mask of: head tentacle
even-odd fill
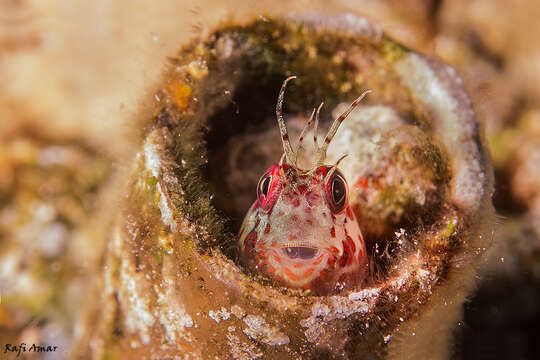
[[[355,100],[351,104],[346,111],[341,114],[338,118],[334,120],[324,140],[323,145],[319,148],[318,157],[316,164],[318,166],[323,165],[326,158],[327,150],[329,145],[336,133],[339,127],[343,121],[367,94],[371,92],[371,90],[366,90]]]
[[[321,102],[321,103],[317,109],[314,128],[314,133],[313,138],[315,146],[317,150],[317,152],[320,148],[318,142],[318,137],[317,139],[318,133],[318,128],[320,112],[324,104],[324,102]]]
[[[283,164],[285,160],[286,155],[287,154],[283,153],[280,159],[278,164],[279,166],[279,175],[281,179],[285,184],[287,181],[285,174],[283,170]]]
[[[305,134],[313,122],[313,118],[315,113],[315,119],[313,137],[314,145],[317,152],[315,164],[310,171],[315,171],[320,166],[324,164],[327,154],[328,147],[338,130],[340,125],[360,102],[372,90],[366,90],[355,100],[349,106],[332,124],[325,137],[323,144],[319,146],[317,133],[319,124],[320,112],[325,102],[321,102],[316,110],[314,109],[308,121],[301,132],[295,152],[291,145],[286,125],[283,116],[283,106],[285,90],[289,81],[298,77],[290,76],[284,80],[279,93],[276,108],[276,114],[281,136],[284,153],[280,161],[280,166],[284,163],[293,164],[298,168],[298,160],[300,151],[303,147],[303,141]]]
[[[325,180],[331,177],[331,176],[338,168],[339,163],[349,155],[350,154],[344,154],[338,159],[334,165],[332,165],[325,178]]]
[[[314,108],[309,119],[306,124],[302,130],[300,135],[298,141],[295,154],[295,167],[298,167],[298,161],[301,149],[303,149],[303,142],[305,134],[310,127],[312,123],[316,109]]]
[[[296,78],[296,76],[290,76],[284,81],[280,90],[276,107],[276,114],[281,136],[286,159],[289,164],[292,164],[296,162],[295,155],[291,146],[287,129],[285,122],[283,118],[283,107],[284,95],[286,86],[289,81]]]

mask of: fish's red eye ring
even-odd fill
[[[326,195],[327,201],[331,210],[334,214],[338,214],[344,211],[346,207],[348,199],[348,186],[344,176],[340,171],[336,169],[330,177],[327,183],[326,188]]]
[[[279,171],[280,167],[278,164],[275,164],[267,171],[263,175],[258,182],[257,187],[257,201],[262,210],[266,212],[271,211],[276,201],[279,197],[280,192],[282,188],[282,183],[280,179]]]

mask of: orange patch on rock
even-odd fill
[[[169,85],[169,93],[172,99],[179,109],[181,111],[185,110],[188,106],[190,101],[190,97],[192,93],[192,90],[190,86],[183,82],[174,82]]]

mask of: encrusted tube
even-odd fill
[[[468,97],[456,72],[450,67],[406,49],[384,35],[379,26],[352,15],[329,17],[313,14],[281,18],[259,18],[246,25],[227,24],[185,46],[172,59],[162,79],[139,114],[142,137],[139,151],[134,159],[121,210],[110,233],[96,302],[80,325],[79,350],[90,352],[92,358],[185,358],[286,359],[308,358],[379,359],[446,359],[452,330],[459,320],[463,301],[475,284],[476,269],[492,239],[492,169]],[[360,174],[354,208],[368,246],[370,269],[367,281],[324,296],[277,286],[240,266],[235,248],[235,234],[242,216],[254,195],[256,180],[268,163],[279,159],[282,150],[273,110],[281,82],[290,75],[299,76],[288,89],[285,116],[304,118],[323,100],[326,108],[337,113],[366,89],[373,90],[338,132],[334,146],[346,147],[350,156],[343,161],[343,171]],[[323,109],[320,126],[327,126],[332,116]]]

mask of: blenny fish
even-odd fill
[[[361,96],[351,103],[347,110],[333,122],[320,147],[317,138],[317,130],[319,122],[319,114],[323,104],[313,111],[299,137],[296,151],[292,149],[282,111],[285,91],[288,82],[297,77],[291,76],[284,81],[280,90],[276,107],[276,113],[284,152],[279,162],[271,166],[261,177],[257,186],[257,198],[247,212],[238,235],[238,242],[241,261],[250,269],[258,273],[263,274],[283,285],[293,288],[314,289],[331,289],[348,277],[363,279],[367,262],[366,246],[354,213],[349,204],[349,190],[347,180],[338,167],[339,163],[345,156],[341,157],[335,164],[326,164],[327,150],[340,125],[369,91],[364,92]],[[315,150],[314,161],[310,169],[303,169],[298,166],[298,160],[304,138],[313,121],[315,115],[313,138]]]

